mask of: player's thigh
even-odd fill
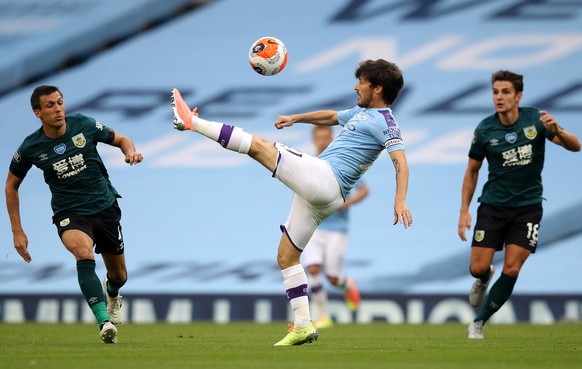
[[[338,209],[344,201],[340,194],[334,201],[324,206],[314,206],[300,196],[296,194],[293,199],[290,212],[285,223],[281,225],[281,229],[287,236],[296,249],[303,251],[321,221],[330,215]]]
[[[339,277],[343,272],[343,265],[348,243],[348,237],[346,233],[340,232],[336,232],[326,231],[329,233],[328,242],[326,246],[324,266],[325,274],[329,277]]]
[[[93,234],[93,225],[91,216],[87,215],[82,215],[66,211],[64,211],[53,215],[53,222],[57,229],[58,234],[63,244],[75,257],[78,260],[88,259],[93,260],[94,258],[93,247],[94,243]]]
[[[61,240],[64,245],[70,253],[71,253],[75,256],[76,260],[94,260],[93,245],[93,240],[86,233],[81,230],[75,229],[68,229],[63,231],[61,235]]]
[[[503,273],[509,276],[513,277],[517,277],[519,273],[525,262],[531,253],[530,249],[514,244],[507,244],[506,246],[504,262]]]
[[[279,143],[275,143],[280,155],[277,160],[277,166],[273,174],[274,177],[278,179],[288,187],[312,205],[319,207],[324,207],[335,202],[338,196],[341,196],[341,191],[336,178],[329,164],[325,161],[307,154],[298,151]]]
[[[302,264],[308,267],[315,265],[322,265],[324,260],[324,247],[326,243],[326,234],[319,229],[316,229],[309,241],[305,247],[301,256],[302,260]]]
[[[249,156],[254,159],[266,168],[272,173],[274,172],[277,164],[278,152],[273,143],[258,136],[253,135],[252,140],[251,146],[249,150]]]

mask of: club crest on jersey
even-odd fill
[[[483,241],[485,233],[485,231],[483,230],[476,230],[475,233],[475,238],[474,236],[475,241],[479,242]]]
[[[534,124],[533,126],[525,127],[523,130],[526,138],[532,140],[537,137],[537,130]]]
[[[78,134],[71,138],[75,146],[79,148],[83,148],[85,146],[86,142],[86,140],[82,132],[79,134]]]
[[[62,227],[64,227],[70,224],[70,218],[67,218],[65,219],[61,221],[60,221],[59,225]]]
[[[369,114],[365,113],[359,113],[356,117],[357,120],[359,121],[363,121],[368,119],[369,118]]]
[[[505,137],[506,141],[512,144],[516,142],[517,138],[517,133],[513,132],[505,135]]]
[[[58,154],[63,154],[66,150],[66,145],[63,143],[61,143],[53,148],[54,152]]]

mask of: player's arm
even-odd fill
[[[563,129],[555,120],[553,116],[549,115],[546,111],[540,111],[541,116],[540,119],[546,128],[555,134],[554,139],[553,137],[552,142],[561,146],[568,150],[577,152],[581,150],[581,145],[576,135]]]
[[[356,204],[366,198],[369,194],[369,189],[367,185],[363,183],[362,183],[352,195],[347,198],[340,208],[340,210],[344,210],[353,205]]]
[[[13,236],[14,247],[22,258],[27,262],[31,262],[31,257],[28,251],[28,240],[21,224],[19,200],[19,193],[18,191],[23,179],[16,176],[11,172],[9,170],[7,178],[5,190],[6,202],[8,213],[10,219]]]
[[[277,129],[281,129],[285,127],[289,127],[296,123],[308,123],[316,125],[329,126],[338,125],[338,112],[333,110],[322,110],[312,112],[299,114],[295,114],[288,116],[279,116],[276,120],[274,124]]]
[[[462,241],[466,241],[465,231],[471,229],[471,224],[472,218],[469,209],[476,187],[478,180],[478,174],[483,162],[470,158],[468,164],[464,177],[462,187],[462,197],[459,220],[458,227],[458,234]]]
[[[394,206],[394,225],[398,223],[404,224],[405,229],[412,225],[412,216],[406,204],[406,199],[408,184],[409,170],[404,150],[396,150],[389,153],[392,162],[396,173],[396,192]]]
[[[115,132],[113,141],[111,143],[112,146],[119,147],[125,156],[125,162],[131,165],[137,164],[141,162],[143,158],[142,154],[136,151],[135,147],[132,140],[128,137]]]

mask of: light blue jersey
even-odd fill
[[[394,117],[390,108],[378,108],[369,109],[356,107],[338,112],[338,122],[343,128],[338,136],[318,157],[329,162],[338,182],[344,199],[354,185],[377,158],[384,148],[388,153],[398,150],[404,150],[400,129]]]
[[[324,219],[320,224],[318,228],[334,232],[348,233],[349,219],[349,208],[343,210],[339,210],[334,213],[330,216]],[[361,186],[363,182],[361,179],[354,184],[353,191],[357,190]]]

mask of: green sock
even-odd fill
[[[113,280],[107,275],[107,291],[109,296],[112,297],[117,297],[119,293],[120,288],[125,284],[125,282],[121,283],[119,283]]]
[[[107,312],[106,308],[104,292],[99,279],[95,272],[95,260],[78,260],[77,265],[78,281],[82,292],[89,306],[93,312],[99,324],[101,324],[106,320],[111,320]]]
[[[493,314],[499,310],[504,303],[508,300],[512,293],[515,284],[517,280],[517,277],[511,277],[503,273],[491,288],[483,308],[474,320],[474,322],[481,321],[486,322]]]

